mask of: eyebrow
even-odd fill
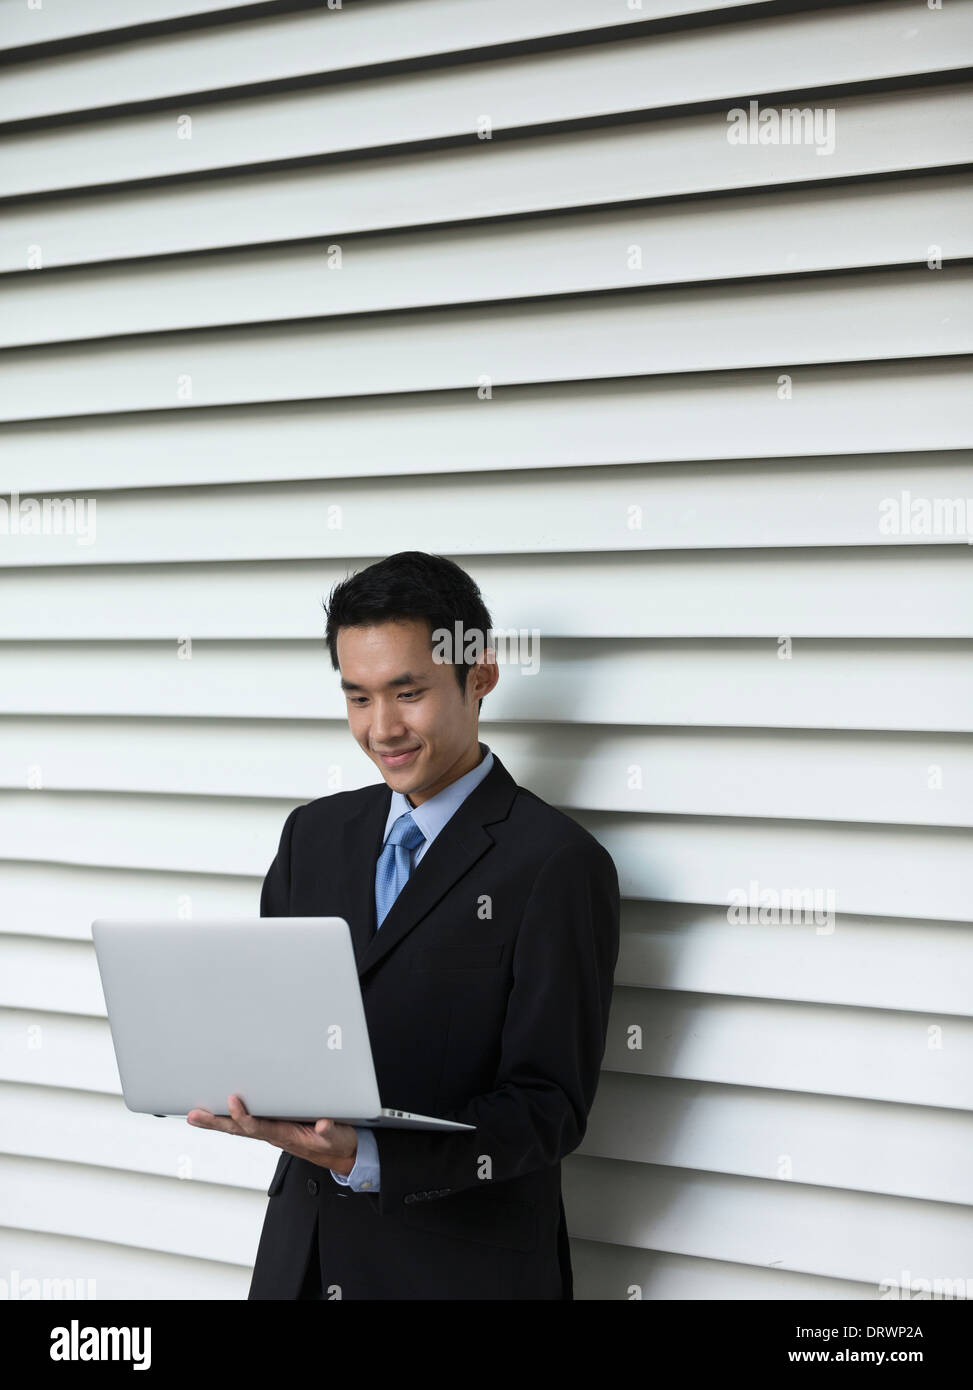
[[[429,677],[416,675],[406,671],[388,681],[385,688],[390,688],[421,683]],[[339,685],[343,691],[363,691],[367,688],[342,678]]]

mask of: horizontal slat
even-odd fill
[[[534,0],[526,7],[518,0],[415,0],[398,6],[392,23],[385,7],[358,3],[337,10],[320,3],[311,13],[280,14],[231,25],[134,38],[119,52],[115,46],[23,62],[6,74],[0,106],[0,123],[120,105],[170,99],[181,95],[346,72],[362,66],[411,61],[461,51],[469,53],[496,45],[521,43],[581,32],[603,33],[616,27],[731,8],[741,0],[638,0],[638,6],[606,7],[602,0]],[[12,46],[5,33],[1,45]]]
[[[103,1093],[115,1099],[122,1093],[109,1030],[105,1020],[82,1016],[0,1009],[0,1081],[62,1088],[69,1087],[79,1091]]]
[[[973,1211],[947,1204],[828,1190],[788,1181],[767,1181],[681,1171],[571,1156],[563,1166],[564,1199],[576,1237],[778,1269],[788,1269],[871,1284],[876,1290],[883,1280],[970,1279]]]
[[[241,875],[265,873],[275,853],[283,821],[290,808],[287,803],[236,799],[230,804],[208,798],[104,796],[53,792],[41,795],[0,791],[0,842],[8,859],[49,859],[55,862]],[[216,834],[200,841],[201,825],[193,823],[193,812],[208,817]],[[222,827],[214,821],[218,807]],[[71,831],[61,838],[63,828]]]
[[[822,159],[813,145],[728,145],[724,111],[493,142],[487,159],[466,147],[374,156],[362,161],[227,174],[217,180],[178,182],[77,194],[46,201],[0,204],[0,270],[30,270],[39,250],[45,267],[322,237],[332,238],[387,228],[414,226],[721,190],[773,186],[965,164],[973,157],[973,92],[954,85],[828,99],[841,135],[832,154]],[[935,143],[923,137],[935,128]]]
[[[736,1263],[702,1259],[574,1238],[571,1243],[575,1298],[579,1300],[763,1300],[867,1301],[879,1298],[876,1286]]]
[[[730,890],[746,889],[753,879],[764,888],[820,887],[833,890],[839,913],[973,921],[967,882],[971,839],[969,832],[946,829],[876,827],[851,824],[835,827],[813,823],[650,817],[639,820],[583,812],[574,816],[607,846],[617,865],[623,895],[669,902],[728,904]]]
[[[115,0],[91,0],[63,5],[49,3],[30,9],[23,0],[0,0],[0,48],[14,50],[21,47],[71,38],[104,35],[124,28],[193,16],[206,15],[262,3],[266,0],[126,0],[123,7]]]
[[[239,1266],[187,1258],[108,1243],[7,1227],[0,1230],[0,1240],[7,1267],[4,1278],[12,1279],[15,1270],[21,1297],[27,1297],[26,1280],[37,1280],[42,1297],[70,1297],[69,1288],[76,1298],[103,1300],[246,1300],[250,1281],[250,1270]],[[72,1281],[70,1286],[55,1281]]]
[[[581,710],[572,724],[508,725],[503,732],[504,757],[519,768],[523,783],[552,804],[596,811],[973,827],[973,740],[967,736],[854,733],[830,731],[600,729],[586,724]],[[375,767],[341,725],[293,720],[282,726],[270,721],[169,721],[7,718],[0,721],[0,787],[39,791],[93,791],[311,800],[325,789],[348,790],[381,782]],[[509,678],[529,678],[512,667]]]
[[[973,931],[964,924],[841,915],[798,915],[795,922],[781,915],[768,921],[728,919],[728,908],[656,903],[628,903],[623,911],[623,931],[615,981],[619,985],[893,1009],[973,1016]],[[759,909],[761,886],[739,885]]]
[[[734,637],[868,637],[965,638],[973,635],[973,575],[965,549],[956,545],[848,550],[657,553],[464,558],[463,565],[480,586],[497,628],[538,631],[545,637]],[[0,639],[161,638],[323,638],[322,601],[334,583],[371,562],[349,556],[346,561],[160,566],[116,566],[9,571],[3,578],[6,603],[0,614]]]
[[[555,475],[549,470],[405,477],[381,480],[382,507],[376,509],[374,479],[89,493],[86,500],[41,497],[6,499],[0,566],[64,566],[197,561],[278,560],[396,550],[403,535],[425,552],[479,553],[488,534],[493,555],[770,547],[967,545],[973,541],[973,454],[965,452],[750,462],[574,468]],[[911,509],[922,499],[927,511],[925,520]]]
[[[973,268],[952,266],[938,273],[908,269],[725,285],[621,291],[590,298],[549,299],[507,305],[424,310],[301,323],[202,331],[5,352],[0,358],[3,419],[20,419],[180,407],[180,392],[196,406],[466,387],[471,394],[488,382],[494,391],[518,383],[767,367],[769,384],[803,364],[834,361],[836,352],[849,361],[973,352]]]
[[[90,942],[58,941],[42,938],[2,934],[0,938],[0,1008],[29,1008],[104,1018],[107,1014],[93,947]],[[0,1150],[4,1147],[0,1128]]]
[[[957,829],[710,818],[612,815],[590,811],[573,811],[573,817],[605,844],[617,864],[623,897],[727,906],[731,891],[746,890],[752,880],[773,889],[814,888],[833,891],[839,913],[967,921],[973,920],[966,879],[971,835]],[[174,796],[165,797],[0,791],[0,839],[6,859],[213,875],[257,876],[253,896],[275,853],[290,802]],[[508,764],[516,780],[518,768]]]
[[[967,174],[812,190],[670,203],[634,210],[587,213],[450,230],[399,233],[345,240],[156,260],[41,275],[29,272],[0,283],[0,347],[72,341],[109,336],[445,305],[784,274],[926,263],[933,226],[938,254],[947,261],[973,256],[973,191]]]
[[[280,403],[0,425],[0,492],[54,491],[225,482],[455,473],[455,449],[461,440],[464,474],[495,470],[500,459],[505,470],[648,462],[800,456],[805,467],[823,467],[820,457],[904,451],[890,462],[905,465],[907,451],[959,449],[973,446],[973,420],[969,411],[970,363],[965,357],[917,361],[803,366],[796,377],[797,388],[785,405],[778,397],[775,379],[762,370],[506,387],[487,411],[470,391]]]
[[[0,859],[0,894],[4,903],[4,932],[90,941],[92,921],[101,916],[176,917],[190,912],[194,916],[256,916],[259,912],[260,879],[126,870],[45,863],[17,863]]]
[[[0,1156],[0,1226],[46,1232],[246,1266],[253,1264],[267,1200],[266,1194],[219,1186],[79,1165]]]
[[[265,1192],[280,1154],[263,1143],[240,1143],[237,1136],[196,1129],[179,1116],[161,1118],[128,1112],[119,1094],[111,1096],[71,1089],[0,1083],[0,1150],[7,1155],[82,1164]]]
[[[910,0],[884,5],[862,4],[623,40],[542,54],[499,59],[220,102],[193,101],[187,113],[177,108],[9,135],[0,151],[0,181],[8,197],[115,183],[448,139],[471,141],[488,160],[491,141],[477,138],[478,122],[487,117],[495,136],[527,127],[656,111],[704,103],[733,103],[763,92],[802,92],[847,84],[934,75],[961,67],[973,57],[973,7],[968,0],[954,0],[940,12],[920,9]],[[179,117],[193,117],[192,138],[180,136]]]
[[[618,724],[890,730],[973,733],[973,645],[961,642],[799,641],[789,661],[779,659],[777,642],[558,640],[543,640],[540,680],[514,678],[505,671],[480,716],[486,740],[496,737],[492,727],[519,719],[544,723],[573,720],[578,714],[578,689],[598,689],[598,704],[587,711],[602,727]],[[345,698],[320,641],[260,643],[194,642],[192,660],[179,660],[175,642],[0,642],[0,713],[297,719],[346,718]]]
[[[969,1163],[973,1114],[904,1105],[646,1077],[607,1072],[602,1076],[579,1154],[630,1162],[724,1173],[973,1205],[973,1172]]]
[[[615,988],[604,1060],[605,1070],[896,1102],[973,1111],[973,1019],[945,1015],[941,1010],[928,1014],[627,988]],[[631,1046],[634,1037],[642,1046]]]

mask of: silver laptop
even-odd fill
[[[125,1104],[132,1111],[160,1116],[185,1115],[195,1107],[226,1116],[228,1095],[239,1094],[251,1115],[311,1122],[324,1117],[352,1125],[456,1131],[476,1127],[381,1106],[349,926],[343,918],[283,918],[202,920],[96,920],[91,927]]]

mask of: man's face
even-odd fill
[[[468,694],[464,702],[452,665],[433,661],[429,625],[415,618],[340,629],[337,638],[338,659],[351,732],[391,788],[408,796],[414,806],[422,803],[480,762],[477,734],[478,698],[496,683],[495,676],[483,676],[480,666],[468,680]]]

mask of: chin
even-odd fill
[[[423,768],[419,766],[412,766],[400,769],[388,768],[380,758],[375,758],[375,763],[387,784],[404,794],[416,790],[420,790],[428,779]]]

